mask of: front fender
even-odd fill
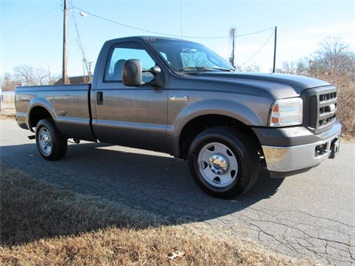
[[[171,144],[172,149],[171,153],[178,158],[180,151],[179,146],[180,136],[189,122],[204,116],[216,115],[233,119],[247,126],[266,126],[269,113],[269,109],[272,104],[273,100],[262,97],[252,96],[245,96],[244,94],[243,100],[236,101],[235,99],[225,99],[217,100],[212,98],[198,101],[191,103],[187,103],[175,117],[170,117],[172,120],[171,126],[168,127],[167,142]],[[169,108],[169,110],[173,110],[175,108]]]
[[[269,108],[272,103],[271,99],[260,98],[253,96],[254,100],[252,101],[247,101],[221,100],[215,100],[211,99],[198,101],[188,105],[183,109],[179,113],[173,123],[173,127],[177,136],[181,132],[186,124],[190,121],[198,117],[208,115],[219,115],[229,117],[234,119],[246,125],[255,126],[265,126],[267,123]]]

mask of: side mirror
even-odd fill
[[[155,66],[146,71],[142,71],[144,72],[148,72],[154,75],[154,78],[151,82],[145,83],[158,88],[163,88],[165,85],[165,80],[164,75],[162,72],[161,68],[157,65],[155,65]]]
[[[141,86],[142,84],[142,68],[140,60],[136,59],[131,59],[126,61],[123,67],[123,71],[122,80],[124,85],[129,86]]]

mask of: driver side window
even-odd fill
[[[126,61],[130,59],[139,59],[141,62],[143,70],[148,69],[155,66],[155,62],[153,60],[140,43],[134,43],[130,42],[128,43],[123,43],[113,46],[111,49],[108,62],[107,62],[104,79],[104,82],[122,82],[123,67]],[[143,77],[142,75],[143,82],[150,82],[155,77],[151,73],[147,72],[143,72]]]

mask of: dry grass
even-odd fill
[[[42,238],[49,238],[57,236],[70,235],[78,235],[82,233],[108,227],[144,228],[158,224],[158,218],[148,213],[140,212],[135,212],[130,209],[112,202],[102,200],[96,197],[80,195],[34,179],[18,171],[2,166],[0,183],[1,191],[1,215],[0,219],[1,239],[1,244],[12,245],[30,242]]]
[[[355,107],[354,109],[355,101],[355,84],[350,84],[347,86],[342,87],[339,91],[338,96],[339,110],[337,115],[340,120],[342,123],[342,129],[344,136],[346,139],[350,139],[355,137]]]
[[[0,120],[13,120],[17,117],[13,114],[7,114],[3,115],[5,114],[0,114]]]
[[[167,225],[164,220],[148,213],[134,211],[120,205],[93,197],[76,194],[34,179],[18,171],[9,169],[2,164],[1,169],[1,230],[0,265],[179,265],[311,265],[309,261],[302,262],[270,252],[251,242],[234,239],[226,233],[218,231],[218,235],[209,227],[199,224],[181,225],[177,226]]]
[[[342,132],[345,138],[348,139],[355,137],[355,107],[354,109],[355,101],[355,84],[350,78],[343,75],[319,75],[318,78],[323,79],[329,82],[337,87],[338,93],[338,109],[337,116],[342,124]]]

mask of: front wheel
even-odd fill
[[[252,187],[259,175],[259,157],[255,146],[247,136],[241,132],[235,129],[222,127],[208,129],[196,136],[191,145],[188,156],[189,168],[194,180],[201,189],[210,195],[221,198],[231,198],[244,193]]]
[[[44,159],[52,161],[61,159],[65,154],[67,150],[67,139],[58,131],[53,123],[50,119],[43,119],[38,122],[36,129],[36,142],[38,150]]]

